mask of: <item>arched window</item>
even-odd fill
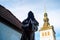
[[[44,32],[42,32],[42,36],[44,36]]]
[[[48,35],[50,35],[50,32],[48,32]]]
[[[45,31],[45,36],[47,36],[47,33]]]

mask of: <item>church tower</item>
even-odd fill
[[[43,21],[44,19],[44,23],[42,28],[41,26],[40,33],[40,40],[56,40],[55,35],[54,27],[52,26],[50,26],[48,15],[47,14],[45,10]]]

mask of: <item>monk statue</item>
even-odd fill
[[[34,39],[35,37],[35,33],[38,29],[38,27],[37,27],[39,24],[34,17],[33,13],[32,12],[31,10],[28,14],[27,20],[26,18],[22,23],[24,25],[22,27],[24,31],[23,31],[22,35],[21,40],[36,40]]]

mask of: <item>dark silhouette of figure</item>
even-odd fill
[[[35,35],[34,31],[35,33],[38,29],[38,27],[37,27],[39,24],[34,17],[33,13],[30,11],[28,14],[27,20],[26,18],[22,23],[24,25],[22,27],[24,31],[22,35],[21,40],[34,40]]]

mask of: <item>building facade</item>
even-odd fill
[[[22,35],[23,30],[21,26],[22,26],[21,22],[12,14],[9,10],[4,7],[0,5],[0,40],[20,40]]]

